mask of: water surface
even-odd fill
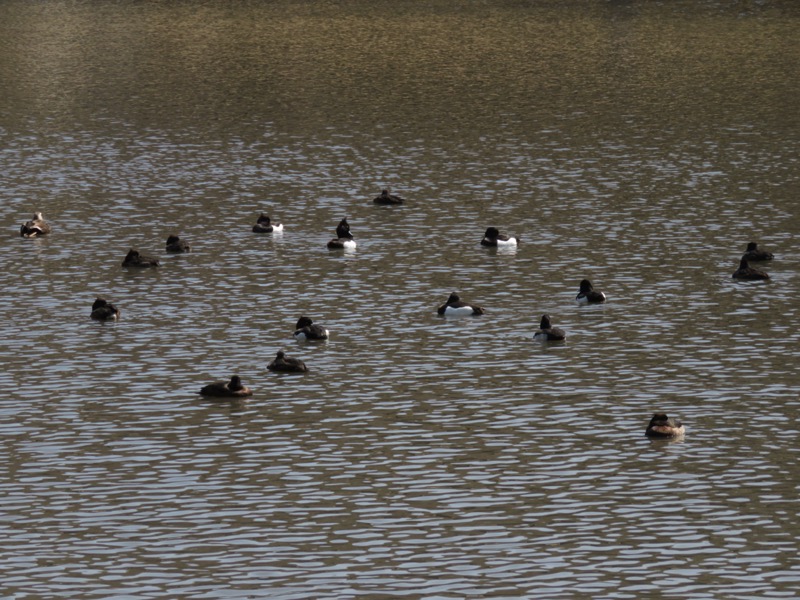
[[[797,116],[798,12],[793,3],[575,2],[114,3],[10,1],[0,4],[0,115],[3,245],[0,370],[2,590],[6,597],[496,598],[795,597],[800,587],[797,511],[798,307],[800,154]],[[770,283],[736,283],[730,276],[751,239],[774,252]],[[235,373],[256,391],[247,402],[209,402],[195,394],[204,385]],[[683,419],[688,435],[678,442],[648,441],[643,430],[655,410]],[[435,312],[453,290],[487,310],[480,318],[442,319]],[[301,313],[332,330],[325,344],[298,344],[291,333]],[[312,368],[303,376],[272,375],[265,367],[281,347]],[[331,253],[324,246],[345,214],[359,245],[354,253]],[[484,249],[478,243],[489,224],[523,239],[515,252]],[[531,339],[544,311],[569,335],[563,344],[540,345]],[[24,241],[17,229],[37,209],[54,225],[51,237]],[[88,318],[95,295],[107,296],[123,310],[119,323],[95,323]],[[132,272],[119,266],[129,247],[160,257],[159,270]],[[573,299],[584,276],[609,295],[606,305],[581,307]],[[262,211],[286,225],[282,236],[256,235],[250,229]],[[190,255],[166,255],[163,240],[174,231],[193,244]],[[376,207],[371,200],[385,187],[408,199],[401,207]]]

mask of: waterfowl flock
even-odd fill
[[[749,242],[740,261],[739,268],[731,275],[735,279],[748,281],[769,280],[769,275],[763,271],[750,266],[749,262],[773,260],[774,254],[758,248],[757,242]],[[681,422],[662,413],[655,413],[644,432],[649,438],[681,438],[686,431]],[[221,381],[206,385],[198,393],[204,396],[230,398],[252,396],[252,390],[243,385],[238,375],[233,375],[229,382]],[[438,307],[437,312],[440,316],[479,316],[486,313],[483,307],[462,301],[458,293],[452,292],[444,304]],[[301,316],[295,325],[294,338],[303,341],[324,341],[329,339],[329,330],[316,324],[308,316]],[[302,360],[287,356],[283,350],[279,350],[274,360],[267,365],[268,370],[280,373],[306,373],[309,369]],[[553,326],[550,315],[543,313],[538,330],[532,338],[540,342],[563,341],[567,337],[563,329]],[[120,317],[121,311],[105,298],[98,296],[92,304],[90,318],[99,321],[117,321]],[[24,238],[40,237],[51,233],[52,229],[41,212],[35,212],[32,219],[25,222],[20,228],[20,235]],[[332,250],[357,248],[346,216],[336,226],[336,237],[328,242],[327,247]],[[489,247],[516,246],[519,242],[519,238],[503,234],[495,227],[488,227],[479,244]],[[606,302],[606,296],[602,291],[595,290],[590,280],[584,278],[580,283],[576,301],[580,304],[600,304]],[[122,263],[122,267],[143,268],[160,267],[159,260],[131,248]],[[253,233],[281,233],[284,225],[272,222],[270,217],[261,213],[252,229]],[[170,253],[185,253],[191,250],[190,245],[174,233],[167,237],[165,250]],[[379,205],[398,205],[404,202],[402,198],[384,191],[372,201]]]

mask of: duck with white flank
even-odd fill
[[[21,237],[30,238],[42,236],[51,233],[51,226],[45,221],[41,212],[36,212],[33,216],[33,218],[22,225],[20,229],[20,233]]]
[[[767,251],[759,249],[757,242],[750,242],[747,246],[746,250],[742,257],[749,262],[766,261],[772,260],[775,256],[773,254]]]
[[[269,217],[261,213],[257,221],[252,230],[254,233],[279,233],[283,232],[283,224],[279,223],[273,223]]]
[[[681,436],[685,433],[685,428],[679,420],[673,418],[669,418],[666,414],[656,412],[653,416],[645,432],[648,437],[661,438],[673,438]]]
[[[770,276],[766,272],[749,266],[748,261],[744,258],[742,258],[738,269],[732,274],[732,278],[742,280],[752,281],[761,280],[769,280]]]
[[[350,227],[345,216],[337,226],[336,231],[337,238],[330,240],[327,245],[328,249],[334,250],[343,249],[350,250],[355,249],[357,245],[350,231]]]
[[[457,293],[451,293],[446,303],[437,309],[437,314],[445,316],[456,316],[481,315],[485,312],[482,307],[471,305],[462,301]]]
[[[489,247],[513,247],[518,245],[519,239],[516,237],[512,237],[500,233],[498,229],[494,227],[488,227],[481,242],[481,245]]]
[[[275,372],[290,373],[303,373],[308,371],[308,369],[304,362],[299,359],[286,356],[283,350],[279,350],[275,358],[267,367],[268,369]]]
[[[576,302],[584,304],[596,304],[606,302],[606,297],[604,293],[599,291],[594,290],[592,283],[587,279],[583,279],[580,284],[579,292],[576,298]]]
[[[329,339],[329,331],[325,328],[317,324],[313,323],[312,319],[306,316],[301,316],[297,322],[294,334],[294,337],[298,340],[305,340],[310,341],[325,340]]]
[[[203,387],[199,393],[201,395],[215,397],[244,397],[252,395],[252,391],[241,383],[241,378],[237,375],[233,375],[229,382],[220,381],[209,384]]]
[[[404,203],[404,198],[392,194],[385,188],[380,195],[374,198],[373,203],[380,205],[398,205]]]
[[[166,251],[170,253],[181,253],[190,252],[191,249],[189,244],[185,241],[180,239],[180,237],[174,234],[168,236],[166,243]]]
[[[141,254],[140,252],[134,249],[130,249],[122,263],[122,267],[146,268],[153,267],[157,267],[160,265],[159,261],[155,258]]]
[[[556,327],[552,327],[549,315],[545,314],[541,317],[540,326],[540,330],[534,334],[534,340],[545,342],[548,341],[560,341],[565,340],[566,335],[563,329]]]
[[[108,302],[105,298],[97,297],[92,306],[91,318],[97,320],[103,321],[114,320],[118,320],[120,316],[120,310],[115,307],[112,303]]]

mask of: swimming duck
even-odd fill
[[[209,384],[205,386],[200,390],[199,394],[206,396],[221,397],[244,397],[252,395],[252,391],[241,383],[241,378],[237,375],[233,375],[229,382],[220,381]]]
[[[743,258],[750,262],[757,261],[766,261],[771,260],[775,257],[773,254],[767,251],[758,249],[758,246],[756,242],[750,242],[747,246],[746,251],[742,258]]]
[[[137,250],[131,248],[122,263],[122,267],[135,267],[140,268],[155,267],[159,267],[159,261],[152,257],[140,254]]]
[[[51,226],[44,221],[43,215],[40,211],[33,214],[33,218],[22,225],[20,229],[20,233],[21,237],[31,238],[45,235],[51,232]]]
[[[283,225],[279,223],[272,223],[270,217],[261,213],[257,221],[252,230],[254,233],[279,233],[283,231]]]
[[[172,253],[181,253],[190,252],[191,249],[189,244],[185,241],[180,239],[178,235],[173,234],[169,235],[166,241],[166,251]]]
[[[286,356],[283,350],[277,352],[276,358],[266,367],[271,371],[287,373],[298,373],[307,372],[308,369],[304,362],[299,359]]]
[[[345,216],[337,226],[336,231],[337,238],[329,241],[327,245],[328,249],[334,250],[339,249],[356,249],[356,243],[353,238],[353,236],[350,232],[350,227]]]
[[[767,280],[771,278],[766,272],[749,266],[748,261],[744,258],[742,258],[738,269],[733,273],[732,277],[736,279],[745,280]]]
[[[680,436],[685,433],[685,428],[679,420],[673,418],[669,418],[666,414],[656,412],[653,416],[645,432],[647,436],[658,438],[672,438]]]
[[[398,205],[403,203],[404,199],[396,195],[390,194],[388,190],[384,189],[380,195],[374,198],[373,203],[381,205]]]
[[[534,334],[534,339],[538,341],[558,341],[565,340],[566,336],[564,330],[556,327],[552,327],[549,315],[543,314],[540,323],[540,330]]]
[[[485,312],[482,307],[470,305],[461,301],[459,295],[455,293],[451,293],[446,303],[437,309],[437,314],[447,316],[481,315]]]
[[[328,330],[321,326],[313,323],[311,318],[302,315],[296,323],[296,329],[294,333],[294,337],[299,340],[326,340],[329,338],[329,334]]]
[[[500,233],[498,229],[494,227],[488,227],[481,242],[481,245],[489,247],[504,247],[517,246],[519,239],[515,237],[511,237]]]
[[[594,303],[602,303],[606,301],[606,297],[603,292],[595,291],[591,282],[587,279],[583,279],[580,284],[579,294],[576,297],[576,302],[590,304]]]
[[[91,318],[97,320],[105,321],[108,320],[115,320],[119,319],[121,313],[115,306],[102,297],[97,297],[92,306]]]

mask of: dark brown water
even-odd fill
[[[797,108],[800,10],[792,2],[225,2],[0,2],[0,214],[4,230],[0,335],[0,591],[8,598],[351,598],[404,597],[791,598],[800,592],[797,443],[800,263],[800,135]],[[730,276],[751,239],[776,253],[768,283],[735,283]],[[195,394],[204,385],[235,373],[256,392],[247,402],[208,402]],[[688,434],[678,443],[650,441],[642,433],[655,410],[683,419]],[[487,309],[480,318],[442,319],[435,310],[452,290]],[[301,313],[332,330],[327,344],[298,343],[291,334]],[[312,369],[302,376],[273,375],[265,367],[281,347]],[[489,251],[478,244],[489,224],[523,239],[516,251]],[[337,255],[324,247],[345,214],[359,245],[355,252]],[[544,311],[568,333],[566,343],[547,346],[531,341]],[[131,272],[119,266],[130,246],[160,258],[159,270]],[[54,226],[47,238],[21,240],[18,227],[38,209]],[[90,306],[100,293],[122,308],[118,324],[90,321]],[[573,301],[584,276],[610,297],[603,306],[580,307]],[[256,235],[250,229],[262,211],[286,226],[282,236]],[[191,242],[192,254],[166,255],[163,241],[174,231]],[[386,187],[408,199],[402,207],[375,207],[371,199]]]

